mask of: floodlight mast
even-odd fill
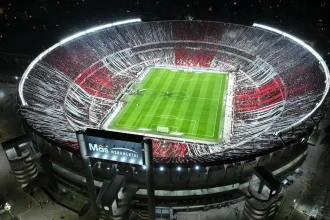
[[[46,55],[56,48],[74,39],[87,34],[90,33],[103,29],[119,25],[132,23],[141,22],[141,18],[137,18],[135,19],[130,19],[122,21],[107,24],[88,29],[88,30],[77,33],[66,38],[57,43],[44,51],[40,54],[32,61],[23,74],[19,84],[19,89],[18,87],[19,95],[20,99],[23,106],[28,106],[28,103],[25,101],[23,93],[23,89],[25,81],[28,77],[28,75],[37,62],[39,61]]]
[[[282,35],[285,37],[289,38],[295,42],[299,44],[310,52],[317,58],[323,69],[326,78],[325,83],[326,84],[324,93],[323,94],[321,101],[317,103],[316,107],[310,112],[301,119],[293,124],[283,129],[276,132],[277,133],[274,134],[278,136],[281,132],[286,132],[295,127],[296,127],[301,124],[305,121],[309,119],[322,105],[329,91],[330,77],[329,69],[328,68],[324,60],[321,56],[321,55],[316,52],[313,48],[305,43],[301,40],[291,35],[274,28],[264,25],[255,23],[252,25],[259,28],[268,30]]]

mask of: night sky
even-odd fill
[[[242,24],[251,26],[255,22],[272,26],[293,34],[313,46],[329,63],[330,57],[330,23],[328,14],[330,14],[330,2],[324,0],[216,0],[119,0],[6,0],[0,0],[0,75],[21,75],[26,67],[40,52],[73,33],[98,25],[129,18],[140,18],[144,21],[171,20],[186,20],[190,19],[197,20],[208,20]]]

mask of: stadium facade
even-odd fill
[[[263,164],[278,175],[299,164],[306,154],[307,141],[325,115],[325,111],[328,107],[329,71],[323,59],[309,46],[297,38],[273,28],[256,24],[251,27],[226,23],[203,21],[175,21],[141,22],[138,18],[126,21],[108,24],[78,33],[61,41],[43,52],[29,66],[22,77],[19,87],[19,94],[22,104],[21,113],[26,122],[26,131],[31,135],[34,149],[51,156],[53,163],[53,168],[62,184],[68,182],[78,185],[85,185],[75,176],[82,168],[76,136],[76,131],[88,129],[103,129],[105,121],[115,113],[119,103],[128,86],[132,84],[147,68],[157,67],[225,72],[233,78],[233,85],[229,91],[231,109],[225,112],[229,119],[228,138],[217,143],[208,144],[196,141],[180,140],[169,137],[152,138],[154,165],[159,171],[154,175],[166,176],[169,181],[155,183],[156,195],[156,207],[189,205],[198,203],[202,206],[209,204],[219,204],[218,197],[223,196],[222,201],[240,198],[239,189],[251,174],[244,174],[246,167]],[[143,167],[92,159],[93,173],[100,181],[113,178],[116,172],[128,177],[126,182],[138,183],[140,187],[136,190],[134,207],[138,210],[145,206],[146,192],[143,188]],[[210,180],[224,170],[224,178]],[[60,174],[64,171],[73,175],[69,179]],[[226,178],[234,173],[238,173],[235,178]],[[200,178],[202,169],[206,179]],[[175,183],[177,177],[180,170],[179,181]],[[100,170],[93,170],[97,164]]]

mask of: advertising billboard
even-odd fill
[[[143,136],[127,134],[117,133],[119,132],[104,131],[100,131],[88,129],[84,134],[84,137],[86,146],[87,156],[102,159],[120,162],[134,164],[143,165],[143,156],[142,152]]]

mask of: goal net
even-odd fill
[[[169,128],[168,127],[158,126],[157,127],[157,132],[168,133],[169,132]]]

